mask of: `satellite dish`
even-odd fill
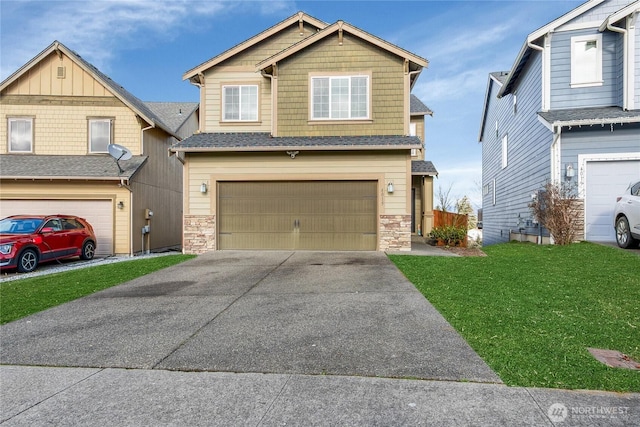
[[[132,158],[132,153],[126,148],[120,145],[116,144],[108,144],[108,150],[109,154],[114,158],[117,165],[121,174],[124,172],[119,163],[120,160],[128,160]]]

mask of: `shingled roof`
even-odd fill
[[[636,123],[640,122],[640,110],[624,110],[619,107],[596,107],[592,108],[584,108],[574,109],[554,110],[543,112],[537,114],[550,125],[555,126],[569,126],[598,125],[622,123]]]
[[[415,95],[411,94],[410,99],[410,115],[433,115],[433,111],[428,107]]]
[[[385,150],[418,148],[423,145],[418,137],[386,135],[376,136],[347,136],[313,137],[271,137],[269,133],[199,133],[173,145],[170,151],[177,152],[212,151],[275,151],[284,149],[291,150]]]
[[[194,102],[145,102],[149,109],[155,113],[174,133],[177,133],[180,128],[195,110],[198,108],[199,104]]]
[[[412,168],[412,175],[431,176],[438,176],[438,172],[435,167],[431,161],[412,160],[411,164]]]
[[[5,179],[67,179],[110,180],[131,179],[140,168],[147,160],[147,156],[133,156],[128,160],[119,162],[124,172],[120,173],[114,158],[108,155],[34,155],[6,154],[0,156],[0,178]]]

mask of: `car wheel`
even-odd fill
[[[636,241],[632,238],[628,221],[626,217],[622,216],[616,221],[616,228],[615,226],[616,236],[616,240],[619,247],[627,249],[635,245]]]
[[[81,259],[86,260],[92,260],[95,254],[95,243],[92,241],[88,241],[84,243],[80,257]]]
[[[38,257],[37,252],[33,249],[25,249],[20,255],[18,259],[17,268],[18,272],[25,273],[31,272],[35,270],[37,266],[38,262]]]

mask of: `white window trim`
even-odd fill
[[[113,119],[109,118],[90,118],[87,120],[88,128],[88,152],[91,154],[101,154],[108,153],[108,149],[105,149],[105,151],[96,151],[92,150],[92,135],[91,131],[92,127],[91,124],[95,122],[109,122],[109,140],[108,145],[113,144]]]
[[[591,35],[571,37],[571,49],[570,53],[571,59],[571,88],[578,88],[600,86],[603,84],[602,69],[602,53],[603,49],[602,42],[602,34],[593,34]],[[589,41],[596,41],[596,73],[595,80],[591,81],[576,81],[576,76],[573,71],[578,69],[578,65],[573,62],[577,59],[574,56],[574,47],[577,42],[587,42]]]
[[[226,84],[222,85],[221,94],[222,105],[221,106],[221,122],[258,122],[260,115],[260,85],[256,84]],[[243,98],[241,93],[243,87],[256,87],[256,117],[249,119],[242,119],[242,105],[241,101],[239,105],[240,111],[239,109],[238,119],[229,119],[225,118],[226,94],[225,88],[230,88],[235,87],[239,88],[240,96],[240,100]]]
[[[504,134],[502,138],[501,143],[502,148],[501,153],[501,162],[502,170],[506,168],[508,164],[508,134]]]
[[[7,138],[8,152],[13,153],[33,153],[34,147],[34,121],[33,117],[9,117],[7,123]],[[11,140],[11,123],[17,121],[30,121],[31,133],[30,150],[16,150],[12,149]]]
[[[496,178],[492,179],[492,205],[496,205]]]
[[[309,99],[310,105],[309,109],[310,113],[310,120],[315,121],[347,121],[370,120],[371,114],[371,79],[369,74],[347,74],[343,75],[340,74],[336,75],[314,75],[310,76],[309,94],[310,93]],[[349,117],[343,118],[335,118],[331,117],[331,80],[349,78]],[[367,87],[366,88],[367,99],[366,108],[366,117],[351,117],[351,79],[355,77],[365,78]],[[329,88],[329,117],[315,117],[314,104],[314,79],[329,79],[330,83]]]

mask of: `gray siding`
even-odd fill
[[[615,106],[622,106],[622,57],[620,51],[622,47],[622,37],[620,33],[603,32],[602,37],[603,50],[602,55],[602,70],[603,84],[599,86],[579,88],[571,88],[571,37],[595,34],[599,32],[595,29],[560,32],[553,35],[551,46],[551,110],[588,107]]]
[[[531,194],[541,188],[550,177],[550,147],[552,140],[552,133],[538,121],[537,114],[541,105],[541,55],[536,51],[531,57],[521,76],[515,90],[517,98],[517,113],[513,112],[513,99],[511,95],[496,99],[497,88],[492,90],[487,111],[487,121],[482,138],[483,185],[496,181],[496,205],[493,204],[493,187],[483,198],[483,244],[487,245],[509,241],[509,231],[517,229],[518,215],[525,221],[531,219],[531,212],[528,206],[531,200]],[[508,166],[502,169],[502,136],[508,134]],[[496,137],[495,125],[498,119],[498,137]]]
[[[593,8],[576,18],[568,22],[566,25],[582,23],[598,22],[600,23],[610,15],[615,12],[627,6],[630,2],[630,0],[608,0]]]
[[[599,126],[591,127],[573,128],[570,130],[564,129],[562,135],[562,167],[565,168],[567,163],[572,163],[577,169],[578,154],[626,153],[636,153],[640,152],[640,125],[636,124],[626,124],[622,126],[616,124],[612,133],[609,125],[603,128]]]

